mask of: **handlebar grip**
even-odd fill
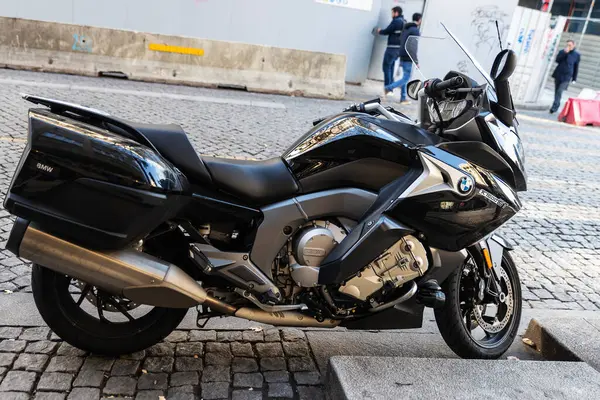
[[[447,80],[434,82],[431,85],[431,90],[435,92],[440,92],[445,90],[459,87],[463,85],[464,81],[463,77],[459,76],[455,77]]]
[[[365,106],[369,105],[370,104],[380,104],[381,100],[380,98],[376,98],[371,100],[370,100],[363,103],[354,104],[347,108],[342,111],[345,112],[366,112],[366,110]]]

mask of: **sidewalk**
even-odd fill
[[[155,400],[164,395],[169,399],[219,398],[250,399],[273,397],[304,399],[323,399],[327,388],[323,385],[330,357],[338,356],[357,356],[435,359],[452,359],[457,358],[443,341],[436,327],[432,311],[426,310],[423,328],[404,331],[359,331],[307,329],[280,329],[230,317],[210,319],[204,330],[195,327],[195,310],[191,311],[178,329],[163,342],[145,351],[119,358],[107,358],[90,355],[63,342],[46,327],[36,311],[31,294],[13,293],[0,296],[0,365],[0,375],[5,377],[0,387],[1,399],[25,399],[37,392],[35,399],[72,399],[90,400],[97,399],[102,395]],[[526,309],[514,344],[504,357],[523,362],[544,360],[540,354],[523,344],[522,337],[531,318],[551,320],[562,315],[600,321],[600,312],[535,310]]]
[[[404,358],[400,368],[413,365],[406,357],[416,357],[434,364],[440,359],[453,360],[454,356],[440,337],[431,312],[427,312],[423,329],[406,331],[282,330],[233,318],[211,319],[203,330],[196,329],[193,310],[175,334],[159,346],[125,358],[107,359],[85,354],[64,344],[46,328],[33,303],[29,285],[30,266],[6,252],[3,259],[0,251],[0,284],[18,293],[0,295],[0,399],[69,400],[97,400],[101,395],[154,400],[166,395],[168,400],[208,398],[261,399],[273,394],[279,397],[293,396],[294,400],[323,398],[325,366],[331,356],[395,356]],[[600,203],[600,185],[596,171],[599,146],[595,130],[542,121],[522,115],[520,130],[528,153],[528,169],[531,187],[523,196],[524,210],[502,229],[509,240],[519,245],[513,253],[521,276],[525,309],[519,334],[512,349],[506,355],[529,361],[516,363],[528,366],[530,361],[540,360],[540,354],[523,345],[521,338],[531,318],[571,317],[600,319],[599,312],[543,310],[538,308],[600,309]],[[155,123],[174,122],[183,124],[195,146],[203,154],[265,158],[279,155],[296,138],[310,128],[312,119],[337,112],[352,102],[367,100],[381,95],[381,82],[368,82],[363,86],[349,86],[346,101],[335,101],[100,79],[3,70],[2,96],[7,99],[0,141],[1,191],[5,190],[25,142],[27,105],[17,94],[24,91],[85,104],[126,118]],[[7,213],[0,210],[0,248],[6,239],[12,223]],[[386,98],[385,102],[416,119],[416,101],[409,106],[399,106],[398,95],[394,99]],[[457,380],[457,376],[447,374],[442,376],[449,385]],[[547,168],[550,159],[561,168]]]

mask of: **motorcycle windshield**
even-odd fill
[[[420,79],[424,80],[436,78],[443,79],[446,74],[451,70],[459,72],[464,74],[475,81],[480,85],[488,83],[488,91],[493,93],[493,97],[495,97],[495,91],[493,81],[491,77],[474,57],[468,52],[466,48],[450,30],[443,23],[442,25],[446,34],[444,37],[421,36],[410,36],[407,40],[405,46],[406,50],[413,62],[414,68],[420,76]]]

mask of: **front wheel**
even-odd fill
[[[522,299],[520,283],[516,267],[509,253],[505,250],[501,266],[496,267],[496,271],[499,276],[500,292],[495,299],[486,294],[483,302],[479,298],[482,288],[477,266],[473,256],[469,257],[463,266],[452,273],[444,283],[442,287],[446,295],[445,307],[435,310],[436,321],[441,334],[448,346],[458,355],[463,358],[496,359],[506,352],[513,342],[517,334],[522,310]]]
[[[177,327],[187,313],[188,309],[172,309],[139,305],[132,302],[125,298],[108,294],[97,288],[41,266],[34,263],[32,273],[32,289],[36,306],[47,325],[61,338],[75,347],[94,353],[112,356],[136,352],[151,346],[163,339]]]

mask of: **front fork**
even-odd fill
[[[502,294],[500,283],[500,275],[499,270],[501,267],[504,250],[512,250],[512,247],[501,237],[497,235],[490,235],[473,246],[473,254],[481,261],[476,263],[481,280],[477,292],[478,301],[483,301],[486,297],[497,304],[503,299],[499,298]]]

